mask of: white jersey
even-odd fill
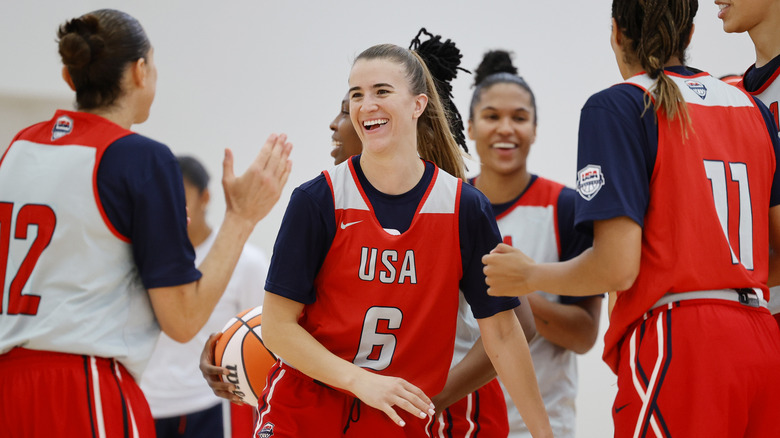
[[[95,173],[103,150],[116,139],[131,133],[109,123],[97,133],[72,135],[53,145],[59,131],[69,133],[93,115],[76,114],[57,118],[55,131],[38,128],[37,135],[23,132],[10,146],[0,165],[0,276],[0,293],[0,355],[15,347],[114,358],[121,362],[134,377],[138,378],[154,346],[159,330],[147,293],[140,281],[131,252],[131,244],[116,233],[103,217],[95,185]]]
[[[519,249],[539,263],[560,261],[556,207],[562,186],[542,178],[537,178],[515,204],[506,211],[497,216],[497,222],[505,242]],[[531,354],[538,383],[554,434],[556,438],[574,437],[575,429],[575,401],[577,389],[577,366],[575,352],[553,344],[542,337],[537,335],[529,344]],[[507,405],[510,430],[509,437],[532,437],[505,388],[502,384]],[[542,292],[534,292],[551,301],[557,301],[560,297]]]
[[[184,415],[200,411],[219,404],[222,399],[218,398],[204,381],[199,368],[199,358],[204,344],[211,333],[221,331],[227,321],[241,311],[257,306],[262,305],[265,279],[267,272],[267,258],[261,250],[246,243],[224,293],[207,322],[194,338],[186,343],[178,343],[163,333],[160,338],[140,382],[141,387],[148,401],[154,418],[164,418]],[[196,265],[200,265],[210,250],[217,235],[216,231],[211,233],[205,241],[195,248],[196,256]]]

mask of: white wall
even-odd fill
[[[5,2],[0,17],[0,107],[0,142],[4,147],[18,128],[16,121],[48,118],[54,103],[68,104],[73,97],[61,79],[55,37],[56,27],[66,19],[102,7],[116,7],[131,13],[143,23],[154,46],[159,75],[158,92],[150,120],[134,129],[166,143],[176,152],[200,156],[213,175],[211,221],[218,224],[224,205],[218,185],[223,147],[233,147],[241,172],[270,132],[287,132],[295,145],[293,174],[280,203],[258,227],[250,240],[270,254],[290,190],[331,164],[329,122],[337,113],[353,56],[371,45],[386,41],[406,46],[421,26],[455,41],[463,51],[463,68],[474,69],[486,49],[503,48],[516,52],[516,64],[537,95],[539,120],[538,137],[530,158],[531,171],[570,185],[574,182],[578,113],[587,96],[620,80],[609,43],[611,1],[550,1],[528,0],[465,1],[451,0],[372,2],[359,1],[305,2],[144,0],[133,2],[71,0],[67,2],[44,0],[36,2]],[[719,75],[744,71],[754,57],[747,35],[726,35],[720,27],[714,2],[700,2],[696,33],[689,51],[690,64]],[[600,359],[601,344],[580,361],[579,437],[604,437],[612,434],[610,409],[616,381]],[[463,74],[454,83],[455,100],[465,117],[471,93],[471,76]]]

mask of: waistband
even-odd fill
[[[671,305],[676,302],[698,299],[714,299],[735,302],[742,304],[746,306],[756,308],[760,307],[767,308],[767,302],[764,298],[760,288],[740,288],[736,289],[708,290],[674,293],[669,293],[660,298],[651,308],[651,310],[667,305]]]

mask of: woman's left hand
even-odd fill
[[[529,275],[535,263],[532,259],[519,250],[508,245],[501,243],[488,254],[482,257],[482,261],[485,265],[483,269],[488,287],[487,293],[492,296],[523,296],[535,291],[529,284]]]

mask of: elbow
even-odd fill
[[[164,333],[173,340],[180,343],[186,343],[194,338],[198,331],[187,327],[162,327],[162,332]]]
[[[584,336],[577,342],[570,346],[570,349],[575,353],[581,355],[586,353],[592,349],[596,342],[598,335],[597,329],[596,331],[591,332]]]
[[[602,290],[606,290],[621,291],[629,289],[634,283],[639,273],[639,263],[634,264],[618,266],[606,273],[604,278],[607,279],[605,286]]]

